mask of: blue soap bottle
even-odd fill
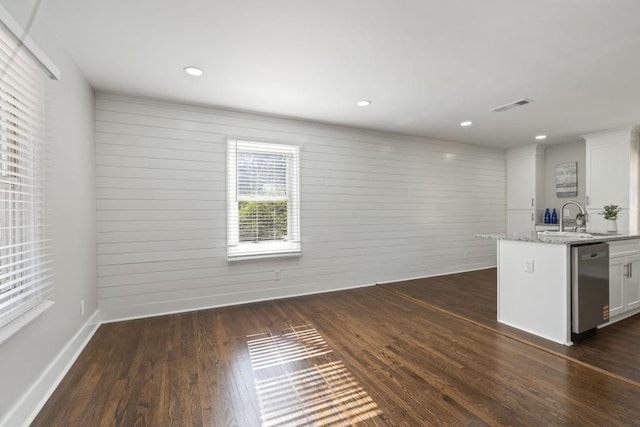
[[[552,214],[551,215],[551,223],[556,224],[558,223],[557,215],[556,210],[554,207]]]
[[[551,223],[551,215],[549,209],[547,208],[544,215],[544,223],[547,224]]]

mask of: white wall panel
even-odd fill
[[[91,336],[99,319],[96,283],[96,242],[95,149],[94,140],[95,110],[93,90],[71,57],[38,18],[31,22],[35,2],[27,0],[0,0],[2,4],[23,26],[29,28],[29,34],[61,71],[62,79],[55,81],[47,79],[45,92],[47,119],[46,131],[50,165],[47,171],[47,210],[50,216],[52,242],[55,304],[5,342],[0,347],[0,426],[28,426],[83,347],[85,339]],[[85,307],[81,315],[81,301]]]
[[[239,113],[101,94],[96,101],[97,229],[98,291],[101,311],[107,320],[142,316],[317,292],[495,266],[495,242],[474,239],[474,234],[505,231],[505,155],[502,150]],[[301,145],[301,187],[302,257],[229,263],[226,259],[225,153],[227,136],[290,143]],[[277,281],[275,270],[281,271]]]

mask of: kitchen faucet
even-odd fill
[[[560,209],[559,227],[559,231],[562,232],[564,231],[564,209],[567,205],[572,204],[576,206],[580,209],[580,213],[584,215],[586,215],[586,211],[585,210],[579,202],[573,200],[569,200],[562,205]]]

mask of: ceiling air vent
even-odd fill
[[[497,107],[493,108],[492,110],[496,112],[501,112],[506,111],[511,109],[529,104],[535,102],[534,100],[528,99],[525,98],[514,102]]]

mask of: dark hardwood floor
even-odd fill
[[[627,426],[640,424],[640,387],[616,377],[511,338],[488,327],[445,312],[384,285],[346,291],[102,325],[35,420],[33,426],[141,426],[374,425],[407,426],[448,425],[503,425],[536,426],[570,425]],[[473,286],[475,273],[457,277]]]
[[[496,268],[470,272],[402,282],[382,286],[393,292],[467,320],[479,326],[491,329],[508,336],[591,367],[595,369],[599,369],[640,386],[640,314],[598,330],[595,336],[569,347],[546,340],[497,322],[497,307]]]

